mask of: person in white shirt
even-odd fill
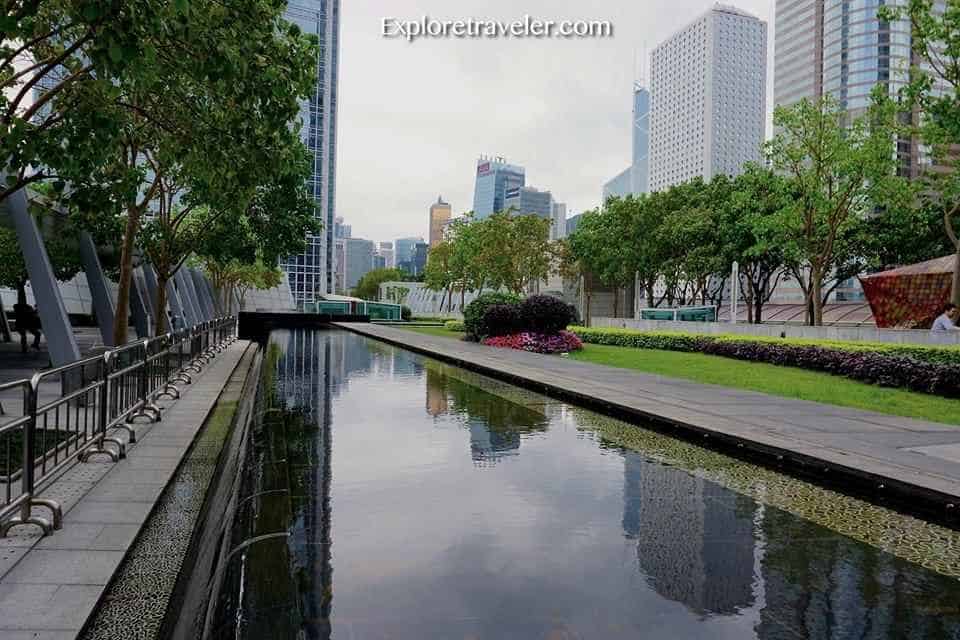
[[[931,332],[936,332],[958,330],[956,324],[960,311],[955,304],[950,303],[945,306],[942,314],[936,318],[931,328]]]

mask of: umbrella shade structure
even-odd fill
[[[860,281],[879,328],[899,328],[904,329],[929,328],[944,306],[950,300],[953,270],[956,264],[956,255],[952,255],[861,277]]]

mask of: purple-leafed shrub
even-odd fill
[[[478,334],[488,337],[495,337],[507,335],[518,332],[522,329],[519,305],[513,304],[494,304],[486,309],[478,326]]]
[[[523,327],[533,332],[548,333],[553,333],[564,330],[573,322],[574,318],[570,305],[555,297],[543,295],[535,295],[527,298],[520,305],[520,313]]]

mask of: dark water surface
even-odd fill
[[[288,575],[300,617],[298,634],[309,638],[396,639],[745,638],[960,638],[960,544],[956,533],[497,381],[342,331],[274,331],[268,348],[261,421],[286,441],[292,499],[288,537],[260,586],[271,591]],[[286,637],[292,632],[279,625],[270,636]],[[269,611],[246,611],[261,620]]]

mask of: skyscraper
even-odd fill
[[[632,125],[632,154],[631,165],[604,185],[603,192],[603,199],[604,203],[609,197],[646,193],[649,189],[649,147],[650,125],[650,91],[639,83],[635,83],[633,94]]]
[[[483,219],[494,213],[505,211],[504,201],[506,192],[515,189],[525,186],[525,169],[519,166],[507,164],[503,158],[492,159],[481,157],[478,161],[477,165],[473,211],[475,219]]]
[[[511,210],[515,213],[520,215],[535,214],[543,218],[552,219],[553,215],[554,200],[551,192],[524,186],[505,191],[503,211]]]
[[[567,233],[566,229],[567,211],[567,204],[559,202],[554,202],[553,209],[553,221],[550,238],[551,241],[558,240],[566,237]]]
[[[398,268],[402,268],[403,264],[412,261],[415,251],[416,244],[423,242],[422,237],[408,237],[395,240],[395,263]]]
[[[348,238],[352,237],[352,226],[345,224],[344,218],[340,216],[336,216],[334,223],[334,239]]]
[[[877,84],[883,84],[892,97],[907,83],[911,60],[911,32],[909,20],[900,20],[890,23],[879,19],[877,13],[880,6],[894,3],[879,1],[809,0],[776,0],[776,17],[774,77],[774,101],[776,105],[788,106],[806,98],[815,100],[828,93],[838,100],[841,106],[853,118],[863,114],[870,102],[870,93]],[[921,159],[918,144],[906,137],[898,141],[897,149],[901,162],[901,174],[913,177],[918,176]]]
[[[384,258],[385,268],[394,268],[396,264],[393,242],[379,242],[378,254]]]
[[[737,175],[747,161],[760,162],[765,126],[766,24],[755,17],[732,7],[716,5],[653,50],[651,58],[650,143],[650,191],[657,191],[699,176],[708,180],[718,174]]]
[[[362,277],[374,268],[374,242],[359,238],[346,238],[342,240],[344,247],[344,290],[349,291],[356,287]]]
[[[280,263],[287,276],[292,294],[298,306],[334,290],[335,169],[339,34],[339,0],[291,0],[284,16],[307,33],[316,35],[320,43],[316,63],[316,86],[310,98],[301,104],[299,119],[301,137],[311,156],[312,174],[307,185],[315,202],[315,217],[324,225],[320,235],[308,235],[306,248],[303,254],[289,257]]]
[[[429,215],[429,243],[430,247],[436,246],[443,240],[444,226],[450,220],[452,213],[452,209],[451,205],[443,201],[442,196],[439,196],[437,202],[430,206]]]

